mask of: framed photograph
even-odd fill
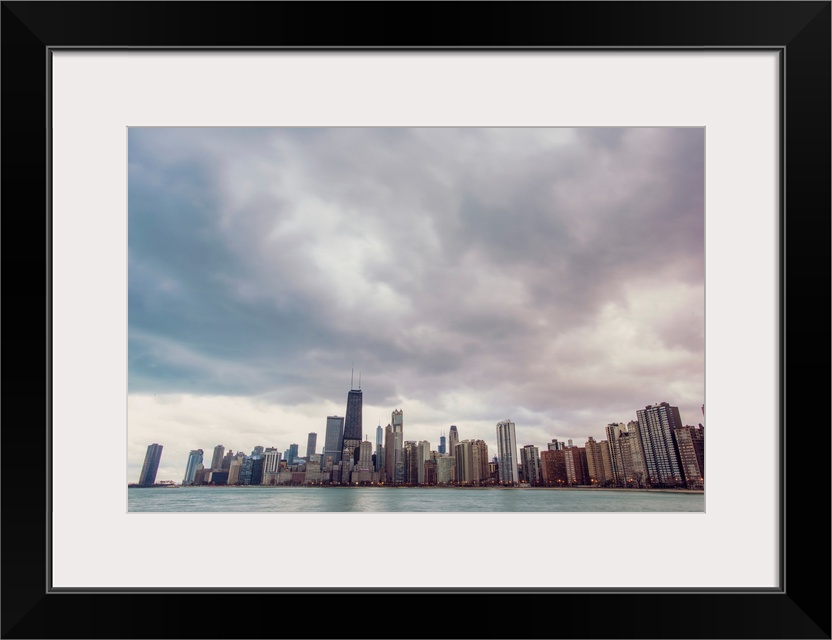
[[[247,606],[338,605],[348,596],[427,597],[434,620],[405,634],[323,628],[288,634],[309,637],[434,637],[455,623],[447,595],[475,595],[501,607],[470,626],[470,637],[830,638],[828,430],[803,398],[828,397],[829,310],[830,114],[830,2],[399,4],[3,2],[2,6],[6,376],[3,481],[3,638],[260,637],[263,630],[243,628],[227,596],[245,596]],[[520,624],[540,603],[568,614]],[[209,631],[189,623],[228,610]],[[477,508],[460,507],[450,496],[476,496]],[[660,456],[662,427],[673,457]],[[609,454],[610,480],[604,475],[601,450]],[[612,509],[585,500],[619,500]],[[404,438],[394,437],[404,408]],[[31,462],[45,451],[45,471]],[[180,624],[159,626],[169,612]],[[804,506],[809,495],[823,517]]]

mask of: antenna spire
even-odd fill
[[[361,387],[361,372],[359,372],[359,379],[358,388],[360,391]]]
[[[354,363],[351,372],[351,390],[354,386],[353,384],[354,380]]]

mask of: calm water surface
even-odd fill
[[[135,512],[451,512],[705,512],[704,493],[608,490],[523,489],[406,488],[350,487],[186,487],[182,488],[128,488],[128,511]]]

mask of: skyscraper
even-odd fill
[[[202,449],[191,450],[188,457],[184,478],[182,482],[183,487],[193,484],[197,468],[197,467],[203,463],[203,457],[204,453]]]
[[[427,441],[420,441],[418,445],[418,454],[419,460],[417,474],[418,484],[426,484],[425,467],[425,463],[430,460],[430,443]]]
[[[158,469],[161,457],[163,446],[156,443],[148,445],[145,458],[140,475],[139,481],[139,485],[144,486],[152,486],[155,482]]]
[[[359,454],[358,448],[362,440],[362,410],[363,398],[359,383],[359,389],[351,389],[348,394],[345,417],[343,439],[341,447],[342,453],[342,462],[349,462],[353,464],[357,462]]]
[[[328,416],[326,426],[325,440],[322,459],[322,467],[326,467],[327,461],[327,457],[331,457],[333,465],[337,465],[341,459],[341,445],[343,437],[344,418],[337,416]]]
[[[648,405],[642,410],[637,411],[638,424],[641,436],[649,483],[655,486],[675,486],[683,483],[683,477],[678,453],[672,434],[673,428],[683,426],[678,407],[672,406],[665,402],[653,405]]]
[[[595,441],[594,437],[589,437],[585,445],[590,482],[598,486],[604,486],[607,480],[603,463],[600,443]]]
[[[519,480],[516,438],[515,433],[515,424],[509,420],[505,420],[497,423],[496,431],[497,435],[499,466],[498,472],[499,476],[499,482],[502,484],[517,484]]]
[[[443,433],[440,437],[440,443],[438,447],[438,453],[442,455],[445,455],[446,451],[446,437]]]
[[[376,445],[375,468],[375,472],[380,472],[382,468],[384,468],[385,461],[384,442],[384,431],[380,424],[376,428]]]
[[[388,424],[385,428],[384,460],[383,467],[385,472],[384,482],[391,483],[395,483],[395,462],[394,453],[395,449],[394,444],[394,434],[392,425]]]
[[[406,476],[403,433],[403,410],[393,410],[392,415],[393,441],[393,483],[404,483],[406,480]]]
[[[222,467],[222,463],[225,451],[224,445],[217,445],[214,450],[211,466],[211,470],[215,470],[219,471]]]
[[[612,468],[613,475],[612,479],[614,486],[627,486],[627,470],[624,465],[624,461],[622,458],[619,438],[626,430],[624,423],[608,423],[605,428],[607,439],[607,443],[609,450],[609,456]]]
[[[700,489],[704,488],[703,481],[703,475],[700,468],[694,439],[698,429],[692,426],[685,426],[683,427],[673,427],[673,433],[674,439],[679,455],[686,487],[690,489]]]
[[[539,486],[541,482],[540,460],[538,447],[531,445],[525,445],[521,450],[523,474],[525,482],[533,486]]]
[[[488,481],[488,471],[487,446],[485,442],[477,439],[473,440],[466,439],[455,444],[453,453],[455,472],[455,479],[458,484],[478,486]]]
[[[448,445],[448,453],[451,455],[455,455],[455,446],[459,441],[459,436],[458,431],[456,425],[451,425],[449,429],[447,447]]]
[[[317,433],[311,431],[308,435],[306,454],[307,461],[311,459],[311,456],[315,455],[316,446],[317,442]]]
[[[373,467],[372,460],[372,443],[366,439],[359,444],[359,458],[357,462],[357,467],[360,469],[366,469],[372,471]]]

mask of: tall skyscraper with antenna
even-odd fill
[[[360,443],[362,442],[363,429],[362,428],[362,410],[363,400],[359,373],[358,389],[353,388],[353,378],[351,375],[351,388],[348,394],[344,426],[342,448],[342,462],[355,464],[358,460]]]

